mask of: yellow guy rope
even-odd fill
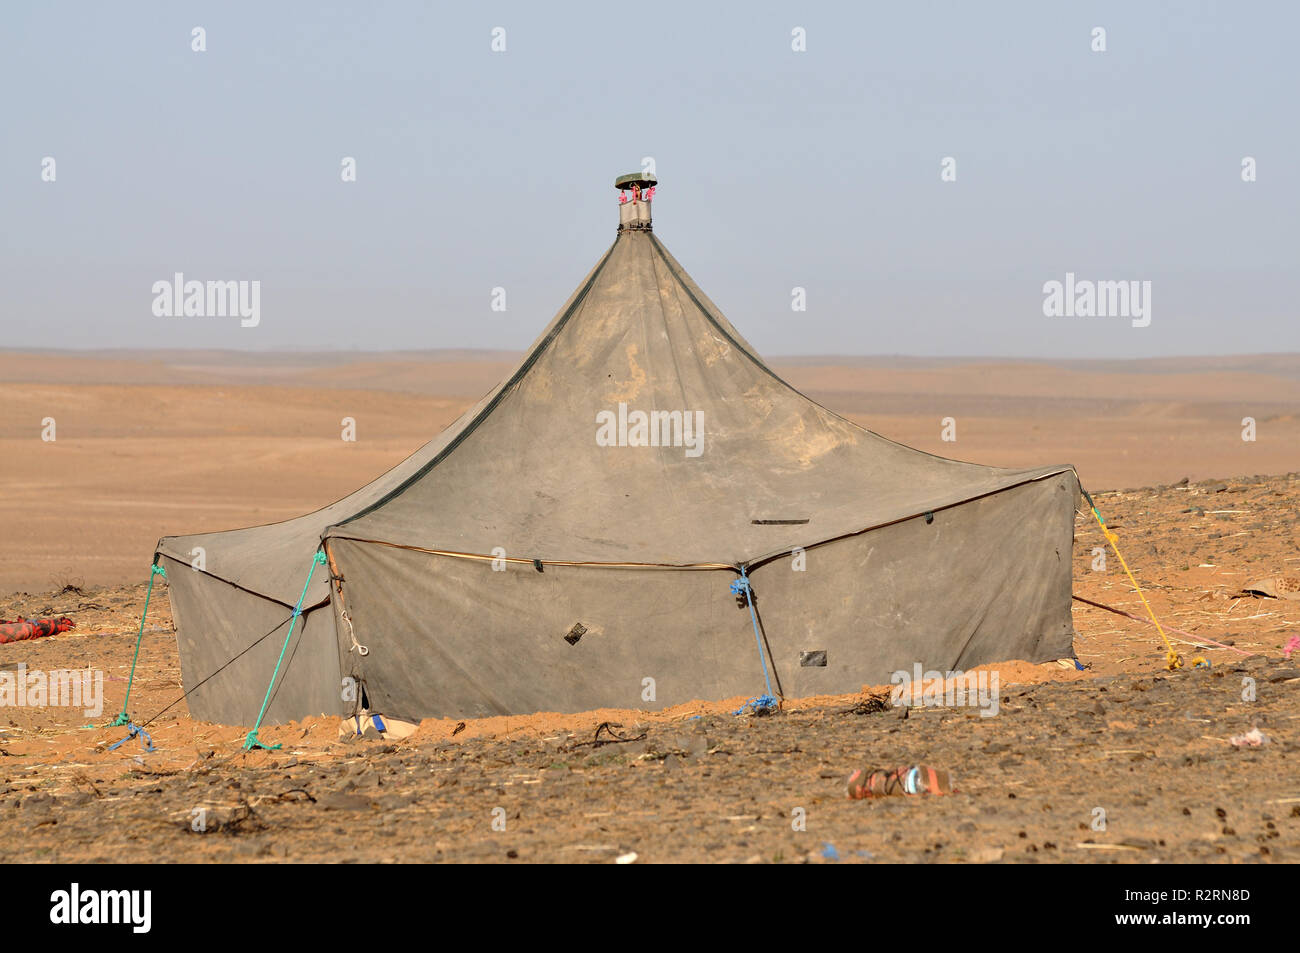
[[[1110,530],[1092,498],[1080,484],[1080,490],[1088,501],[1092,512],[1102,530],[1104,536],[1120,562],[1130,582],[1141,599],[1142,603],[1160,635],[1167,652],[1167,669],[1172,672],[1182,667],[1183,660],[1171,644],[1154,612],[1149,604],[1141,587],[1135,578],[1117,545],[1117,536]],[[1192,661],[1198,666],[1205,664],[1203,659],[1197,657]]]

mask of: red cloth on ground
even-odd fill
[[[60,634],[68,631],[75,627],[75,622],[64,615],[57,618],[44,618],[10,621],[0,620],[0,644],[29,640]]]

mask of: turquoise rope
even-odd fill
[[[144,631],[151,594],[154,582],[156,576],[165,576],[165,568],[155,563],[151,567],[151,571],[140,626],[127,689],[122,710],[116,718],[104,727],[117,727],[129,725],[130,721],[128,710],[129,699],[133,684],[134,675]]]
[[[302,613],[302,607],[317,566],[326,562],[326,554],[318,549],[314,556],[312,565],[297,604],[294,609],[287,634],[257,719],[253,728],[246,737],[243,747],[246,751],[261,748],[267,750],[276,750],[281,748],[281,744],[267,745],[258,740],[258,732],[271,698],[273,689],[298,619]]]

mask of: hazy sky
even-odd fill
[[[6,105],[0,121],[0,347],[524,348],[615,237],[616,178],[652,156],[662,185],[654,203],[656,233],[754,346],[764,353],[1132,357],[1300,350],[1296,276],[1300,253],[1299,5],[1288,3],[590,3],[6,3],[0,13],[0,72]],[[1151,325],[1136,329],[1126,317],[1044,317],[1043,284],[1069,272],[1081,279],[1151,281]],[[260,325],[244,329],[237,318],[154,316],[152,285],[180,271],[189,279],[261,281]],[[342,157],[356,157],[357,182],[341,182]],[[791,311],[793,287],[806,288],[807,312]],[[1242,158],[1256,159],[1258,181],[1242,182]],[[507,312],[491,310],[492,288],[506,288]],[[943,157],[956,159],[956,181],[941,181]],[[1106,52],[1093,52],[1093,28],[1105,28]],[[193,27],[205,30],[206,52],[192,51]],[[806,52],[792,51],[793,29],[806,30]],[[505,28],[505,52],[492,51],[493,28]],[[43,158],[54,157],[56,181],[42,181]]]

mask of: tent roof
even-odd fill
[[[1069,469],[1067,465],[1013,471],[953,461],[902,446],[826,410],[790,387],[759,358],[648,229],[625,229],[506,380],[418,452],[377,480],[322,510],[290,521],[223,533],[162,539],[159,551],[188,562],[193,546],[206,548],[206,572],[289,605],[297,600],[311,555],[323,537],[344,537],[436,551],[490,555],[499,547],[510,557],[556,562],[671,565],[737,565],[945,507]],[[703,423],[702,446],[608,446],[597,440],[599,426],[639,412],[679,412]],[[327,599],[326,579],[318,580],[307,604]]]

